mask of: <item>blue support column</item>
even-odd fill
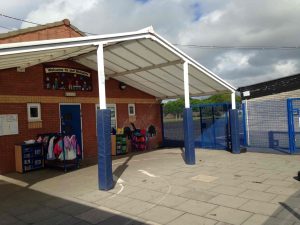
[[[113,188],[112,162],[111,155],[111,138],[110,134],[111,126],[111,113],[109,109],[100,109],[102,110],[97,110],[97,131],[98,137],[97,135],[98,141],[98,180],[99,190],[108,190]]]
[[[160,107],[161,121],[161,126],[162,140],[162,146],[160,147],[164,147],[165,145],[165,141],[164,126],[164,108],[163,106],[165,105],[161,104]]]
[[[185,155],[185,160],[186,164],[191,165],[195,164],[195,147],[193,129],[194,131],[193,126],[192,109],[190,108],[185,108],[184,111],[184,137]]]
[[[295,145],[295,138],[294,121],[293,108],[293,104],[292,100],[294,99],[287,99],[287,106],[288,124],[288,128],[289,144],[289,148],[290,154],[293,154],[295,151],[296,150]]]
[[[239,131],[239,127],[238,110],[236,109],[232,109],[229,111],[230,119],[231,143],[231,147],[232,153],[237,154],[241,153],[240,152],[240,142]]]
[[[247,121],[246,121],[248,116],[246,117],[247,110],[246,108],[246,104],[244,103],[242,103],[243,120],[243,132],[244,130],[243,134],[244,133],[243,137],[244,141],[243,139],[244,143],[243,142],[244,146],[247,146],[248,145],[247,140]]]

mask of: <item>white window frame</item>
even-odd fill
[[[28,122],[31,122],[42,121],[41,118],[41,104],[39,103],[27,103],[27,110]],[[38,109],[38,117],[31,117],[30,113],[30,109],[33,108],[33,107]]]
[[[115,118],[110,118],[113,119],[115,120],[115,129],[117,129],[117,108],[116,104],[106,104],[107,109],[108,108],[113,108],[111,107],[115,108]],[[100,109],[100,105],[98,104],[95,105],[96,117],[96,137],[97,135],[97,109]]]
[[[128,104],[128,115],[131,116],[135,116],[136,115],[135,104]],[[130,112],[130,107],[133,107],[133,113]]]

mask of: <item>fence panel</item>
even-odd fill
[[[195,105],[191,106],[193,110],[194,134],[195,146],[200,148],[225,149],[230,149],[230,135],[229,110],[231,107],[231,105],[227,103],[218,103],[220,104],[215,104]],[[172,147],[183,147],[184,145],[183,120],[180,115],[179,116],[165,115],[164,113],[163,125],[164,123],[164,142],[165,146]],[[240,109],[240,128],[241,140],[243,143],[243,127],[242,112]]]
[[[282,152],[289,153],[289,139],[288,132],[287,113],[287,109],[286,100],[282,99],[269,99],[267,100],[250,100],[245,103],[247,107],[244,107],[245,113],[245,117],[246,134],[243,136],[246,138],[246,142],[248,146],[248,150],[259,151],[277,151]]]

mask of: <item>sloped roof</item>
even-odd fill
[[[263,82],[251,85],[238,88],[238,89],[241,93],[242,99],[248,99],[266,96],[294,90],[300,89],[300,74],[295,74],[297,75],[293,75],[281,78]],[[244,92],[248,91],[250,92],[246,94],[251,94],[246,96],[245,96]]]
[[[63,25],[67,26],[74,30],[74,31],[78,33],[82,36],[86,36],[86,34],[78,29],[78,28],[72,25],[68,19],[64,19],[64,20],[56,22],[44,24],[45,25],[39,25],[22,29],[17,29],[19,30],[12,31],[5,33],[0,33],[0,39],[4,39],[20,35],[28,33],[34,32],[51,28],[56,27]]]
[[[106,78],[112,78],[125,83],[135,88],[157,97],[158,99],[175,98],[183,96],[184,92],[183,62],[188,62],[189,78],[189,90],[191,96],[200,96],[213,94],[223,92],[232,92],[236,89],[231,85],[187,55],[156,33],[151,26],[140,31],[112,34],[60,39],[18,43],[4,44],[0,45],[0,69],[19,67],[24,68],[42,63],[67,59],[73,60],[93,69],[97,71],[97,49],[99,44],[104,45],[104,66]]]

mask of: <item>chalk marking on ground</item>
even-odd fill
[[[118,184],[122,187],[121,188],[116,194],[116,195],[120,194],[123,190],[124,189],[124,185],[122,183]]]
[[[140,172],[150,177],[159,177],[155,175],[148,172],[144,170],[137,170]]]

